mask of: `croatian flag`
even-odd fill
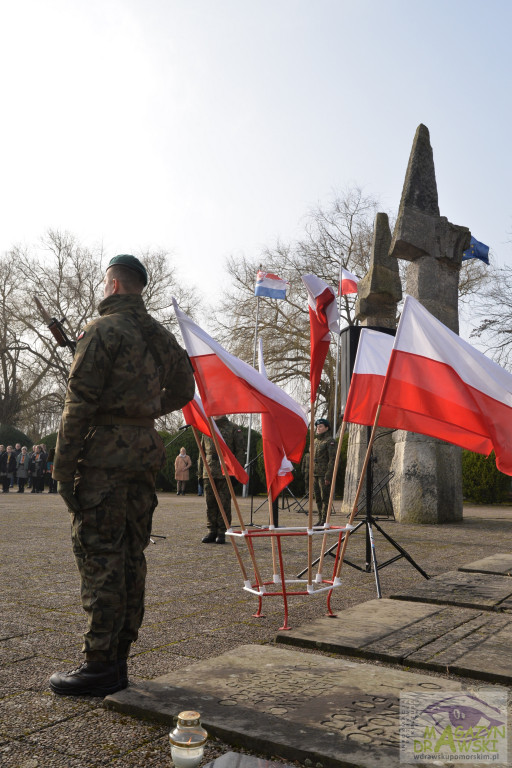
[[[342,267],[341,274],[341,279],[340,283],[338,287],[338,296],[357,293],[357,285],[359,281],[359,278],[347,270]]]
[[[260,296],[278,299],[285,299],[287,291],[289,287],[289,282],[280,278],[276,275],[268,272],[258,271],[255,289],[255,296]]]
[[[378,404],[382,391],[394,340],[392,335],[369,329],[363,328],[361,332],[344,413],[344,420],[348,422],[370,426],[374,423]]]
[[[421,433],[458,445],[469,450],[487,455],[494,449],[498,469],[512,476],[512,375],[463,340],[433,316],[414,298],[407,295],[397,333],[380,402],[385,410],[384,419],[379,418],[379,424]]]
[[[271,416],[267,413],[261,413],[262,425],[262,437],[265,471],[267,483],[267,493],[271,494],[272,501],[276,500],[280,493],[293,479],[293,466],[287,457],[284,449],[279,431],[275,429],[275,424]],[[260,337],[259,342],[259,371],[266,379],[267,376],[264,364],[262,348],[262,342]]]
[[[211,416],[224,415],[230,413],[268,413],[272,418],[279,433],[285,453],[292,462],[299,462],[304,448],[307,431],[307,417],[305,411],[295,400],[249,365],[229,353],[179,309],[176,300],[172,300],[186,349],[190,357],[205,413]]]
[[[194,399],[182,408],[183,415],[187,424],[192,426],[205,435],[211,438],[211,430],[205,413],[199,395],[195,392]],[[225,442],[220,431],[213,421],[216,436],[229,474],[236,477],[238,481],[244,485],[250,481],[247,473],[236,458]]]
[[[308,303],[310,322],[311,361],[310,366],[311,394],[311,403],[315,401],[317,391],[330,342],[330,332],[340,334],[338,322],[339,316],[334,289],[314,274],[308,274],[301,277],[308,291]]]

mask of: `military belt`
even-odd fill
[[[132,426],[154,428],[154,420],[151,418],[143,418],[115,416],[104,414],[95,417],[93,426]]]

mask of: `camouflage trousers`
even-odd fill
[[[136,641],[143,618],[146,566],[144,550],[149,543],[153,513],[158,503],[155,493],[155,472],[149,471],[127,473],[120,470],[107,471],[94,468],[85,468],[80,471],[76,492],[81,507],[79,512],[72,514],[72,545],[81,580],[81,600],[88,622],[82,650],[88,659],[108,661],[127,657],[131,642]]]
[[[204,485],[204,492],[207,508],[207,526],[209,530],[215,533],[225,532],[226,526],[222,517],[210,480],[206,477],[203,481]],[[225,512],[227,519],[231,525],[231,497],[226,479],[224,478],[214,478],[215,484]]]
[[[324,476],[315,476],[313,487],[314,493],[319,519],[324,523],[326,519],[328,507],[329,497],[331,489],[331,484],[325,485]]]

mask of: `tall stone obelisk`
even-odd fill
[[[440,215],[433,155],[428,129],[421,124],[416,131],[405,179],[398,216],[390,249],[390,256],[408,261],[405,292],[418,299],[434,316],[458,334],[458,285],[462,253],[470,245],[470,232],[468,228],[450,223],[447,218]],[[402,522],[431,523],[454,522],[462,519],[461,449],[435,439],[403,431],[394,433],[395,450],[392,468],[395,474],[390,487],[395,515]]]
[[[369,270],[358,284],[358,296],[355,308],[355,316],[362,326],[366,326],[395,329],[397,321],[397,305],[402,297],[402,293],[397,260],[389,255],[391,236],[388,217],[385,213],[377,213],[375,220]],[[349,427],[349,436],[343,507],[347,513],[351,511],[366,453],[368,428],[352,423]],[[394,446],[390,430],[378,430],[372,453],[373,487],[377,487],[381,480],[389,473],[394,453]],[[373,514],[383,512],[381,497],[377,496],[373,502]]]

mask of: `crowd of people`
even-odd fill
[[[24,493],[26,488],[32,493],[43,493],[46,485],[48,493],[57,493],[57,483],[52,477],[53,464],[55,449],[47,450],[45,444],[33,445],[30,452],[26,446],[22,447],[19,442],[14,447],[10,445],[6,447],[0,443],[0,482],[2,486],[2,493],[8,493],[11,489],[18,488],[13,492]]]

